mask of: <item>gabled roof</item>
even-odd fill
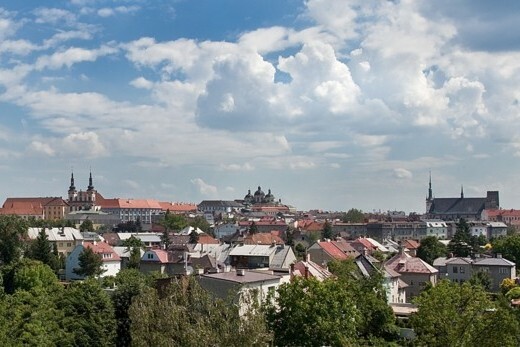
[[[420,273],[431,274],[438,273],[438,270],[433,267],[421,259],[417,257],[412,257],[404,252],[400,252],[386,262],[384,265],[401,274],[406,273]]]
[[[193,212],[197,211],[197,205],[193,203],[173,202],[158,202],[161,207],[163,211],[169,211],[178,213],[181,212]]]
[[[79,230],[74,228],[68,227],[62,228],[46,228],[45,231],[49,241],[54,242],[64,241],[67,242],[73,242],[76,240],[82,240],[84,239],[82,235]],[[38,228],[30,227],[28,230],[28,237],[31,239],[36,239],[42,228]]]
[[[462,198],[434,198],[432,205],[429,212],[437,214],[475,214],[479,213],[484,209],[486,201],[486,197],[480,198]]]
[[[305,276],[306,272],[310,277],[316,278],[318,281],[322,281],[326,279],[334,277],[334,276],[331,272],[315,263],[309,260],[305,261],[302,260],[294,264],[293,268],[294,270],[292,274],[295,276]]]
[[[498,258],[481,258],[477,260],[474,261],[474,265],[477,266],[501,266],[512,267],[516,265],[515,263],[506,259],[501,257],[496,257]]]
[[[412,239],[407,239],[402,241],[402,246],[410,250],[414,249],[418,249],[420,245],[418,242]]]
[[[225,272],[210,274],[205,274],[200,276],[206,278],[231,282],[239,284],[254,283],[268,281],[278,281],[282,278],[280,276],[264,273],[257,271],[248,271],[244,270],[243,275],[239,275],[236,271],[230,272]]]
[[[102,256],[102,258],[103,262],[116,261],[120,261],[121,259],[120,257],[114,250],[111,246],[104,242],[83,242],[83,247],[92,249],[94,253],[102,255],[109,255],[109,257]]]
[[[347,254],[346,254],[339,248],[334,244],[334,241],[325,241],[321,242],[317,242],[320,247],[333,258],[337,260],[344,260],[348,258]]]
[[[271,233],[254,233],[256,234],[251,234],[244,237],[243,240],[244,244],[250,244],[257,245],[255,244],[263,245],[280,244],[284,244],[284,241],[278,236],[276,236]]]

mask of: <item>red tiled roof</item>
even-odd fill
[[[204,233],[199,235],[198,242],[200,244],[219,244],[220,242],[216,239],[207,234]]]
[[[319,246],[332,257],[337,260],[343,260],[348,258],[348,256],[332,242],[318,242]]]
[[[18,215],[26,215],[43,216],[43,208],[46,206],[67,206],[67,203],[60,197],[29,197],[25,198],[7,198],[0,210],[0,214],[7,215],[13,214]]]
[[[83,247],[92,249],[94,253],[103,255],[104,254],[111,254],[110,258],[103,257],[102,260],[105,261],[110,261],[121,260],[119,256],[108,243],[102,242],[83,242]]]
[[[243,238],[244,244],[253,244],[266,245],[270,245],[274,242],[279,245],[283,245],[284,241],[278,236],[274,235],[271,233],[258,233],[250,235],[247,236]]]
[[[424,273],[429,274],[438,272],[438,270],[433,267],[425,262],[421,258],[413,257],[403,252],[397,254],[386,262],[384,265],[390,268],[399,273]]]
[[[420,245],[417,241],[411,239],[407,239],[407,240],[402,241],[402,246],[403,246],[408,249],[418,249]]]
[[[366,248],[370,250],[374,250],[378,248],[370,242],[370,241],[365,238],[362,238],[360,237],[353,242],[357,242],[361,244]]]
[[[132,209],[162,209],[161,205],[157,200],[149,199],[122,199],[117,198],[113,199],[104,199],[97,204],[103,208],[111,208]]]
[[[168,210],[172,212],[196,212],[197,210],[197,205],[193,203],[189,203],[169,202],[158,202],[164,212]]]

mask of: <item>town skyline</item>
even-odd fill
[[[64,196],[72,167],[79,190],[86,188],[91,168],[96,188],[105,196],[195,202],[212,199],[234,200],[259,186],[302,211],[309,209],[424,212],[430,170],[436,197],[458,196],[462,184],[466,196],[482,196],[487,191],[500,191],[503,208],[519,208],[520,192],[515,172],[519,169],[520,140],[515,131],[519,125],[520,34],[513,29],[520,18],[520,4],[511,0],[494,4],[483,1],[440,2],[414,1],[274,1],[267,4],[263,1],[194,2],[79,0],[38,2],[6,0],[0,7],[0,196],[7,197],[42,196]]]

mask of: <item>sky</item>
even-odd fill
[[[249,189],[270,189],[276,198],[299,209],[386,211],[424,212],[430,172],[435,197],[457,197],[463,185],[465,196],[485,197],[487,190],[499,190],[502,208],[520,208],[520,101],[520,5],[519,1],[455,0],[422,1],[340,0],[73,0],[67,1],[5,0],[0,4],[0,201],[8,197],[66,196],[72,170],[78,189],[86,189],[91,170],[96,190],[107,198],[142,198],[197,203],[209,199],[242,199]]]

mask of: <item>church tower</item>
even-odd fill
[[[428,195],[426,199],[426,213],[429,213],[432,207],[433,203],[432,183],[431,175],[431,172],[430,170],[429,184]]]
[[[89,184],[87,188],[87,202],[90,208],[95,204],[96,198],[96,192],[93,185],[92,173],[90,170],[89,180]]]
[[[77,191],[75,185],[74,176],[73,172],[71,172],[70,187],[69,185],[68,196],[68,200],[70,201],[74,201],[77,197]]]

